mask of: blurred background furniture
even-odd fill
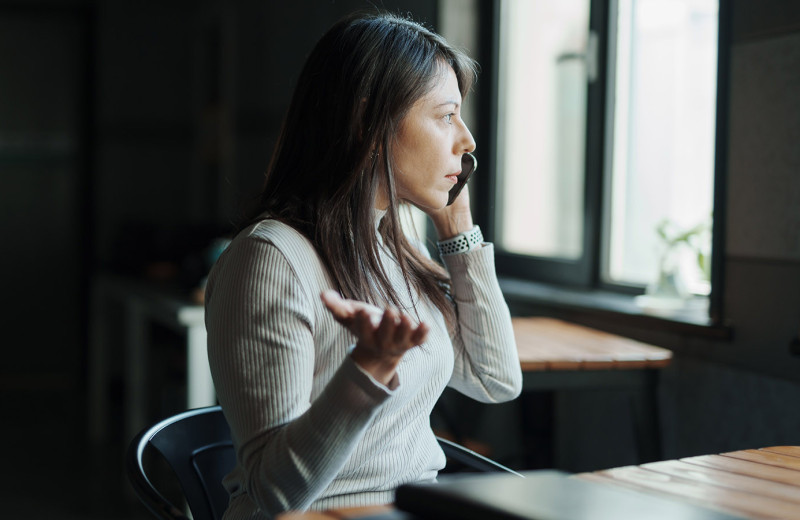
[[[147,391],[149,374],[148,361],[152,353],[151,328],[153,324],[164,325],[185,338],[186,378],[185,402],[181,409],[192,409],[216,404],[216,396],[208,364],[206,335],[203,306],[191,301],[186,293],[170,286],[133,278],[105,274],[95,277],[92,288],[90,353],[89,358],[89,430],[92,440],[101,441],[107,438],[110,420],[108,391],[114,357],[123,354],[123,433],[125,439],[130,439],[148,422]],[[122,312],[121,328],[112,330],[112,314],[116,309]]]

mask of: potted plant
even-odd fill
[[[692,293],[687,286],[685,257],[689,254],[696,263],[696,278],[707,283],[710,278],[710,241],[711,218],[686,230],[668,219],[662,220],[655,230],[659,239],[659,252],[658,273],[653,282],[647,286],[645,294],[637,298],[637,303],[642,307],[664,310],[671,310],[681,308]]]

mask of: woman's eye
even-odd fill
[[[448,124],[452,124],[452,117],[455,115],[452,113],[450,113],[444,116],[444,118]]]

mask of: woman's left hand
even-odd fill
[[[414,324],[407,315],[392,309],[383,310],[363,302],[341,298],[335,291],[326,291],[321,294],[322,301],[337,321],[353,333],[358,339],[356,346],[351,355],[354,361],[377,380],[387,385],[394,375],[397,366],[405,353],[426,340],[429,328],[425,323]]]

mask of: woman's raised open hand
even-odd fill
[[[363,302],[341,298],[337,292],[330,290],[321,294],[322,301],[337,321],[348,329],[358,338],[356,346],[351,355],[356,363],[378,381],[387,385],[394,375],[396,367],[405,353],[426,340],[430,328],[424,323],[414,324],[408,316],[394,309],[382,309]]]

